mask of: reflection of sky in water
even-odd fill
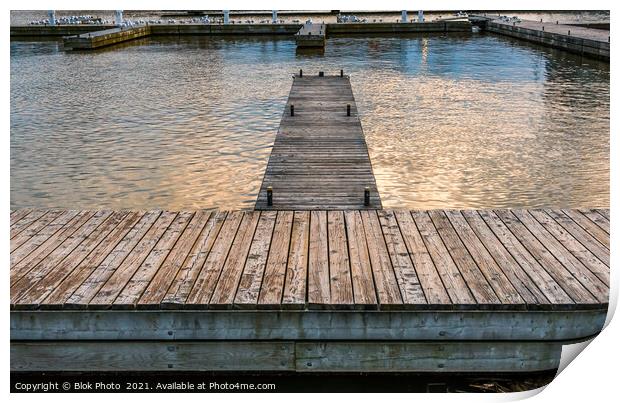
[[[11,42],[11,207],[140,208],[252,208],[291,83],[291,74],[301,68],[309,75],[321,69],[333,74],[343,68],[351,77],[379,188],[386,207],[431,208],[435,207],[606,206],[609,202],[609,65],[499,37],[488,35],[428,35],[407,37],[331,38],[324,54],[296,54],[293,41],[284,39],[153,38],[93,53],[64,53],[55,42]]]

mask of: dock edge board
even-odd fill
[[[162,340],[292,340],[425,341],[569,341],[595,336],[602,330],[608,310],[575,311],[382,311],[212,311],[12,311],[10,315],[11,341]]]
[[[264,342],[248,341],[211,341],[207,342],[185,341],[129,341],[71,342],[60,341],[56,342],[11,342],[11,371],[190,371],[268,371],[321,372],[486,372],[525,372],[558,369],[563,344],[556,342],[499,342],[491,343],[464,342],[452,343],[430,342],[313,342],[279,341]]]

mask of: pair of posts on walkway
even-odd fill
[[[407,10],[402,10],[401,13],[401,22],[403,23],[407,23]],[[418,22],[420,22],[420,23],[424,21],[424,14],[422,10],[418,11]]]

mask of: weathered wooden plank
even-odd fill
[[[19,221],[28,215],[31,214],[34,210],[30,208],[23,208],[25,209],[12,210],[10,214],[10,226],[12,227]]]
[[[11,254],[10,258],[11,266],[20,262],[26,256],[67,224],[72,219],[79,213],[75,210],[67,211],[50,211],[38,220],[34,222],[14,238],[10,240],[10,250]]]
[[[160,305],[164,308],[175,308],[182,307],[185,303],[198,276],[217,238],[227,216],[227,212],[216,211],[209,219],[198,239],[190,251],[188,255],[162,300]]]
[[[589,270],[537,221],[528,212],[521,210],[512,210],[512,213],[538,240],[572,275],[581,284],[596,298],[602,303],[607,303],[609,298],[609,288]],[[508,217],[508,211],[499,216],[502,218]]]
[[[50,371],[209,371],[342,372],[380,372],[427,371],[449,373],[474,372],[518,372],[552,370],[557,369],[560,361],[562,346],[560,342],[536,342],[522,343],[516,342],[492,343],[490,349],[488,343],[462,342],[457,343],[392,341],[382,343],[358,341],[307,342],[272,340],[267,342],[242,340],[238,341],[134,341],[130,342],[92,341],[79,343],[62,341],[44,342],[15,341],[11,343],[11,371],[29,371],[33,372]]]
[[[378,218],[377,213],[373,211],[362,211],[361,214],[365,234],[367,241],[368,250],[380,307],[384,307],[388,309],[395,306],[401,305],[403,301],[398,284],[391,262],[385,241]]]
[[[17,303],[23,307],[29,307],[36,308],[61,281],[70,273],[83,261],[87,259],[96,249],[99,245],[122,221],[126,216],[127,212],[113,212],[98,229],[89,235],[71,252],[63,256],[62,260],[51,270],[44,272],[40,272],[35,276],[32,275],[34,270],[29,273],[17,283],[15,288],[21,296],[15,295],[12,299],[12,304]],[[25,280],[29,284],[22,284]],[[13,287],[10,292],[13,294]],[[14,301],[19,298],[18,302]]]
[[[43,216],[48,213],[48,210],[38,210],[30,211],[26,209],[22,211],[25,211],[29,213],[18,220],[13,220],[13,217],[11,217],[10,238],[12,239],[18,235],[33,223]]]
[[[324,211],[312,211],[310,221],[309,258],[308,289],[308,302],[310,306],[320,306],[329,305],[330,299],[329,260],[327,231],[327,213]]]
[[[122,290],[112,302],[115,308],[133,308],[136,304],[151,281],[170,253],[170,252],[192,218],[194,213],[183,211],[178,214],[166,229],[144,260],[131,276],[122,288]]]
[[[366,241],[362,219],[359,211],[344,211],[350,262],[353,293],[355,307],[366,308],[374,308],[377,304],[377,299],[375,290],[371,264]]]
[[[256,370],[279,371],[294,369],[294,343],[290,341],[274,341],[267,343],[259,341],[201,341],[176,342],[146,341],[119,342],[113,341],[91,341],[79,343],[62,341],[52,342],[14,342],[11,346],[11,369],[15,371],[105,371],[248,371]]]
[[[596,224],[608,234],[610,234],[610,224],[609,220],[599,213],[601,212],[594,209],[579,209],[578,211],[587,217]]]
[[[51,236],[30,253],[17,263],[11,265],[10,276],[11,285],[13,284],[41,262],[57,248],[68,238],[77,231],[87,222],[91,219],[95,213],[88,211],[84,211],[79,213],[58,231]]]
[[[260,291],[258,303],[258,308],[268,308],[279,307],[281,303],[284,287],[288,257],[289,247],[291,239],[291,233],[294,213],[291,211],[278,211],[268,259],[265,267],[265,271],[262,285]]]
[[[410,258],[393,211],[389,210],[382,210],[377,212],[382,228],[388,251],[403,300],[403,304],[411,306],[424,306],[428,304],[418,278],[412,261]]]
[[[327,214],[328,230],[328,240],[330,279],[330,306],[338,308],[348,307],[352,307],[354,304],[352,281],[344,214],[342,211],[329,211]]]
[[[586,231],[560,210],[545,209],[545,213],[555,220],[556,222],[582,244],[599,259],[609,267],[610,265],[610,250],[593,237]]]
[[[491,305],[496,306],[500,304],[499,299],[462,242],[442,211],[436,210],[431,210],[428,213],[432,220],[437,231],[442,239],[445,246],[464,279],[477,302],[482,305]]]
[[[83,260],[79,264],[73,268],[69,265],[63,265],[63,270],[58,270],[54,271],[54,276],[48,280],[47,290],[50,294],[46,296],[46,292],[42,292],[40,297],[31,299],[31,303],[38,303],[50,307],[61,307],[74,292],[107,257],[138,222],[144,216],[145,212],[129,212],[115,228],[109,232],[104,231],[97,235],[97,239],[103,238],[95,249]],[[57,286],[53,277],[58,277],[60,282]],[[63,271],[67,273],[65,278]],[[110,224],[113,225],[113,218]]]
[[[608,220],[610,220],[610,210],[608,209],[595,209]]]
[[[410,213],[404,210],[394,211],[394,214],[402,234],[407,250],[416,270],[421,285],[430,308],[446,309],[451,303],[450,298],[444,287],[442,280],[426,248],[414,221]]]
[[[88,303],[89,307],[96,308],[109,308],[117,297],[123,290],[126,285],[132,277],[149,255],[178,214],[174,212],[163,212],[157,220],[140,241],[123,261],[116,269]]]
[[[277,215],[276,211],[266,211],[261,213],[255,234],[250,249],[234,300],[234,305],[243,308],[253,308],[257,305],[266,264],[269,253]]]
[[[253,211],[245,213],[230,251],[213,292],[210,302],[210,306],[219,308],[232,307],[235,295],[248,255],[260,216],[260,212]]]
[[[468,306],[477,305],[476,300],[469,289],[461,273],[458,268],[454,263],[451,256],[434,226],[427,212],[419,211],[412,211],[411,214],[414,220],[426,247],[442,279],[445,288],[452,301],[453,304],[460,306]]]
[[[100,251],[100,259],[95,258],[77,268],[47,299],[46,304],[54,305],[59,304],[69,307],[86,307],[91,299],[117,268],[158,218],[161,213],[160,211],[153,211],[133,218],[141,219],[137,223],[130,219],[119,230],[114,232],[108,239],[109,240]]]
[[[284,308],[291,309],[303,308],[306,303],[306,286],[308,282],[308,257],[309,243],[310,213],[306,211],[294,211],[290,245],[282,302]]]
[[[525,308],[525,300],[518,292],[479,239],[462,215],[457,211],[444,211],[444,213],[454,228],[454,231],[460,239],[501,302],[503,304],[515,309]],[[525,290],[526,296],[531,298],[531,294],[527,288]],[[531,303],[535,301],[530,298]]]
[[[609,267],[600,260],[582,244],[552,218],[544,212],[539,210],[530,210],[529,213],[551,234],[586,267],[593,273],[604,283],[606,287],[609,287]]]
[[[296,367],[298,371],[311,372],[334,371],[353,372],[357,371],[370,372],[431,372],[435,373],[484,372],[493,372],[502,371],[513,372],[551,370],[556,370],[560,362],[562,347],[561,342],[551,343],[532,342],[528,343],[513,342],[492,344],[473,342],[447,343],[435,342],[403,342],[391,341],[378,343],[370,341],[335,341],[326,343],[306,342],[296,343]]]
[[[531,278],[545,296],[552,304],[561,306],[570,307],[574,305],[574,301],[560,285],[543,267],[544,262],[540,262],[528,249],[518,238],[494,212],[490,211],[479,211],[480,216],[497,237],[503,245]],[[463,212],[470,223],[477,212]]]
[[[571,297],[576,302],[582,304],[595,304],[599,301],[582,285],[570,273],[537,239],[514,215],[508,211],[501,211],[499,210],[494,212],[503,222],[506,226],[519,240],[536,259],[540,262],[542,266]]]
[[[89,302],[106,282],[115,272],[146,234],[150,231],[154,224],[161,215],[161,211],[152,211],[143,215],[139,222],[132,227],[123,237],[122,239],[106,257],[100,264],[93,268],[84,267],[84,275],[89,275],[81,284],[75,283],[80,286],[71,294],[64,304],[65,307],[74,308],[83,308],[87,307]],[[83,274],[79,273],[79,279]],[[72,291],[67,288],[67,292]]]
[[[468,225],[477,236],[497,265],[510,280],[513,285],[527,304],[542,307],[549,307],[550,303],[544,292],[541,291],[534,280],[529,276],[527,271],[517,262],[513,256],[504,246],[476,211],[462,211],[458,213],[466,219]],[[448,215],[453,223],[457,223],[455,226],[461,225],[456,211]],[[553,281],[549,276],[548,278],[552,283]],[[480,254],[485,254],[481,250]],[[522,264],[526,265],[527,261]],[[565,297],[569,300],[568,296]]]
[[[567,209],[561,210],[587,232],[598,241],[602,244],[608,249],[610,249],[610,238],[608,233],[591,220],[582,214],[575,210]]]
[[[152,340],[161,341],[184,340],[258,340],[312,340],[323,342],[330,340],[348,341],[358,339],[380,341],[398,341],[409,340],[426,341],[439,338],[443,341],[506,341],[510,340],[531,341],[556,341],[584,340],[595,336],[602,330],[608,312],[606,308],[594,310],[581,306],[571,310],[519,311],[497,310],[409,310],[387,311],[365,310],[180,310],[128,310],[10,311],[11,340],[35,340],[39,341],[66,340],[78,341],[93,340]]]
[[[159,307],[170,286],[188,257],[189,254],[208,221],[212,213],[208,211],[201,210],[196,212],[187,226],[178,239],[159,269],[155,273],[136,304],[141,307]]]
[[[228,215],[210,252],[205,261],[204,265],[195,282],[186,302],[186,304],[190,304],[197,307],[206,307],[212,295],[229,252],[234,241],[238,230],[244,216],[243,212],[231,212]]]
[[[100,211],[91,216],[93,217],[63,242],[44,259],[21,277],[11,288],[11,299],[12,303],[26,294],[26,292],[38,282],[45,279],[58,265],[70,265],[72,262],[67,262],[67,258],[73,254],[76,250],[81,254],[75,257],[80,262],[91,250],[77,247],[86,240],[112,215],[112,211]]]

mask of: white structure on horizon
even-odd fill
[[[223,10],[224,18],[224,24],[229,24],[229,12],[231,11],[227,10]]]
[[[418,22],[424,22],[424,13],[421,9],[419,12],[418,10]]]
[[[115,13],[115,25],[119,26],[122,25],[123,21],[123,10],[116,10]]]
[[[49,24],[52,26],[56,25],[56,23],[55,10],[49,10],[48,13],[49,20]]]
[[[277,10],[272,10],[272,23],[275,24],[277,23]]]
[[[402,10],[401,13],[401,21],[402,23],[406,23],[407,21],[407,12],[406,10]]]

